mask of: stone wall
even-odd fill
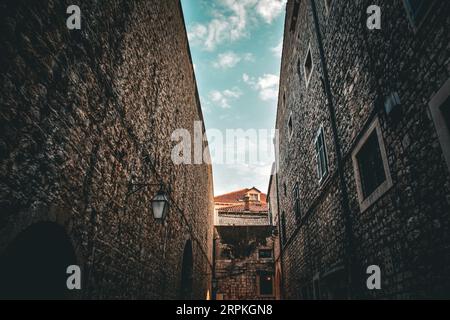
[[[274,251],[274,239],[271,235],[271,229],[268,225],[266,228],[249,226],[250,227],[222,227],[222,229],[226,228],[234,235],[232,246],[218,231],[215,264],[215,276],[218,283],[216,297],[228,300],[267,300],[274,299],[276,290],[274,280],[273,293],[271,296],[260,295],[259,284],[259,275],[268,274],[274,278],[274,261],[273,257],[269,259],[263,259],[258,256],[259,249],[266,249]],[[251,249],[249,253],[244,255],[237,255],[235,251],[237,246],[236,242],[241,248],[245,246]],[[230,253],[224,253],[224,250],[229,250],[231,248]],[[258,230],[251,229],[258,228]]]
[[[66,25],[68,1],[11,1],[0,4],[1,53],[0,170],[0,252],[4,252],[19,233],[40,221],[50,221],[62,226],[73,244],[82,273],[83,287],[76,297],[89,298],[127,298],[174,299],[180,294],[183,252],[187,240],[191,239],[193,250],[193,289],[190,298],[204,299],[210,287],[213,204],[212,175],[210,165],[174,165],[170,157],[173,144],[170,137],[174,129],[185,128],[193,135],[194,121],[202,119],[195,78],[181,8],[179,1],[83,1],[81,5],[81,30],[68,30]],[[147,186],[134,193],[129,193],[142,183],[149,184],[162,184],[169,195],[171,204],[165,224],[156,223],[149,202],[158,190],[159,186]]]
[[[322,67],[311,2],[300,0],[297,20],[293,22],[294,1],[288,1],[286,16],[278,108],[276,125],[280,132],[280,150],[278,183],[280,214],[285,213],[286,223],[283,256],[283,273],[286,298],[336,298],[340,297],[393,298],[449,297],[450,287],[450,229],[450,176],[427,104],[450,76],[450,51],[448,30],[450,26],[449,5],[446,1],[436,1],[420,27],[413,30],[402,1],[332,1],[328,11],[323,0],[314,0],[323,45],[325,69]],[[379,122],[392,184],[382,196],[367,208],[362,211],[358,198],[352,154],[373,121]],[[329,173],[320,183],[317,175],[314,140],[321,125],[324,131]],[[381,266],[382,290],[368,290],[366,286],[366,267],[373,264]],[[371,4],[380,5],[382,16],[381,30],[370,30],[366,28],[367,8]],[[399,115],[388,114],[384,110],[385,99],[391,92],[398,92],[401,102]],[[301,219],[296,219],[293,208],[293,186],[297,181],[300,187]],[[307,84],[304,65],[309,47],[311,51],[313,68],[311,78]],[[337,155],[338,150],[342,159],[343,185],[340,180]],[[329,105],[334,110],[336,133],[332,129],[333,118]],[[327,77],[329,81],[331,102],[326,95]],[[291,115],[293,132],[290,138],[288,122]]]
[[[272,222],[273,228],[274,226],[273,240],[275,271],[275,299],[282,299],[283,295],[282,263],[281,241],[280,224],[280,215],[278,211],[278,201],[279,196],[277,186],[277,173],[273,165],[269,184],[267,198],[270,205],[269,210],[269,215],[271,216]]]

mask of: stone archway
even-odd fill
[[[66,270],[69,265],[77,264],[75,252],[69,237],[62,226],[52,222],[39,222],[29,227],[19,234],[0,256],[0,299],[7,299],[11,298],[20,299],[62,299],[70,297],[69,291],[66,286],[67,275]]]
[[[191,240],[187,240],[184,248],[183,255],[182,268],[181,275],[180,294],[180,299],[192,299],[193,277],[193,259],[192,244]]]

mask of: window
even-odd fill
[[[259,294],[262,296],[272,296],[273,294],[273,276],[270,274],[265,274],[263,273],[259,275]]]
[[[310,79],[312,74],[313,68],[313,63],[312,59],[311,48],[309,44],[307,54],[305,60],[304,67],[305,79],[306,83],[306,87],[308,87]]]
[[[318,175],[319,183],[323,181],[323,179],[328,173],[328,162],[327,158],[325,142],[324,133],[323,127],[321,127],[317,133],[315,142],[316,154],[317,173]]]
[[[295,215],[295,216],[298,221],[301,217],[300,207],[299,194],[299,188],[298,183],[299,182],[295,183],[293,190],[293,208]]]
[[[253,201],[258,201],[258,194],[250,194],[250,200]]]
[[[361,185],[363,197],[366,198],[375,191],[377,187],[381,185],[386,179],[378,139],[376,131],[373,131],[357,155],[357,159],[360,172]]]
[[[325,4],[326,14],[329,14],[331,9],[331,7],[333,0],[324,0]]]
[[[227,260],[232,259],[232,253],[230,248],[225,248],[221,250],[220,258],[221,257],[223,259]]]
[[[437,132],[438,138],[440,142],[444,157],[450,171],[450,77],[446,82],[433,97],[429,103],[430,112]]]
[[[282,243],[285,244],[287,239],[286,234],[286,223],[285,212],[282,212],[281,221]]]
[[[427,15],[435,1],[436,0],[404,0],[405,8],[410,22],[414,29],[418,29],[420,27]]]
[[[272,250],[270,249],[260,249],[258,252],[259,259],[271,259],[272,257]]]
[[[292,113],[291,113],[288,120],[288,133],[289,139],[292,137],[293,133],[293,126]]]
[[[287,195],[287,187],[285,181],[283,184],[283,193],[286,198]]]
[[[295,30],[298,17],[299,10],[300,4],[300,0],[295,0],[294,3],[293,11],[291,20],[290,29],[291,32],[294,32]]]
[[[387,161],[387,157],[383,141],[378,117],[370,126],[366,133],[365,133],[352,153],[352,157],[359,202],[361,212],[366,209],[376,201],[392,186],[392,182]]]

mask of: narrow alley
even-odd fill
[[[40,2],[5,0],[0,3],[0,270],[0,299],[179,300],[259,300],[266,304],[273,300],[450,299],[450,31],[450,1],[413,0],[242,0],[88,1],[44,0]]]

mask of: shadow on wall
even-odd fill
[[[182,271],[181,278],[180,295],[180,299],[185,300],[192,299],[193,279],[193,259],[192,244],[191,240],[188,240],[185,245],[183,254]]]
[[[69,237],[63,228],[55,223],[47,222],[40,222],[29,227],[19,235],[6,249],[0,259],[0,299],[64,299],[70,297],[66,284],[67,276],[66,271],[68,266],[77,264],[75,252]]]

